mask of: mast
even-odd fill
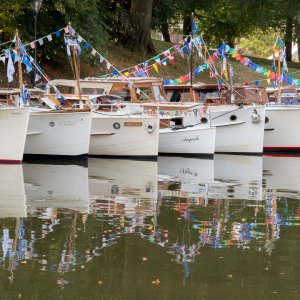
[[[77,84],[78,91],[80,103],[81,106],[82,104],[82,97],[80,87],[79,74],[77,61],[78,59],[78,46],[74,46],[73,44],[72,48],[73,60],[75,72],[75,77]],[[72,30],[71,23],[69,22],[68,26],[69,30],[69,36],[75,39],[72,34]]]
[[[19,83],[20,94],[20,98],[23,102],[22,96],[23,80],[22,75],[22,71],[21,60],[19,60],[18,63],[18,67]],[[16,46],[17,54],[20,58],[21,57],[20,50],[20,42],[19,37],[18,30],[16,30]]]
[[[193,48],[191,48],[190,61],[190,99],[191,97],[194,102],[193,88],[192,90],[193,80]],[[194,35],[194,15],[193,11],[191,16],[192,30],[191,32],[190,43],[192,38],[193,40]]]
[[[281,93],[281,82],[280,78],[281,74],[280,63],[281,59],[280,54],[280,47],[278,47],[278,74],[279,78],[278,83],[278,97],[277,101],[280,101]],[[277,39],[281,38],[280,37],[280,32],[279,30],[277,37],[278,35]]]
[[[82,102],[82,98],[81,94],[80,85],[78,70],[77,59],[78,55],[77,57],[78,52],[77,47],[73,46],[72,48],[73,56],[73,60],[75,72],[75,76],[76,78],[78,91],[79,97],[80,102]]]

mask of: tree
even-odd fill
[[[125,44],[133,51],[139,51],[143,53],[154,53],[155,51],[151,38],[151,28],[152,12],[152,8],[153,0],[131,0],[130,15],[130,20],[131,28],[128,30]]]

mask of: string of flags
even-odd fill
[[[155,70],[158,74],[159,66],[167,66],[167,62],[169,61],[174,64],[175,58],[175,54],[179,54],[184,60],[185,56],[184,54],[185,52],[189,55],[190,51],[187,51],[188,47],[187,49],[186,45],[189,37],[188,36],[175,45],[155,56],[143,62],[133,66],[127,68],[119,71],[127,77],[135,76],[136,77],[147,77],[150,70]],[[116,74],[110,73],[100,77],[110,77]]]
[[[260,66],[252,61],[250,58],[242,56],[242,55],[238,53],[235,49],[224,43],[218,48],[217,53],[218,58],[222,58],[223,53],[224,53],[234,58],[242,64],[250,69],[255,72],[267,77],[266,81],[267,79],[268,84],[271,84],[271,80],[274,80],[276,82],[281,82],[286,83],[290,85],[300,86],[300,80],[296,79],[294,79],[293,74],[289,74],[288,77],[284,72],[285,69],[287,72],[287,68],[284,68],[282,74],[277,74],[275,68],[274,70],[274,66],[272,71]],[[282,45],[284,44],[280,42],[281,41],[275,42],[276,47],[279,47],[276,45]],[[256,86],[260,85],[259,84],[259,80],[255,80],[257,81],[254,81]],[[245,85],[249,84],[246,81]]]
[[[40,38],[27,44],[21,44],[21,55],[19,56],[16,50],[4,49],[4,53],[0,55],[0,61],[5,65],[7,61],[7,73],[8,81],[11,82],[15,73],[14,64],[20,61],[26,68],[26,74],[30,73],[33,68],[33,58],[28,55],[24,55],[24,52],[28,54],[27,49],[29,46],[32,50],[38,46],[43,46],[46,41],[50,42],[55,38],[59,38],[64,31],[64,39],[66,46],[68,55],[70,55],[70,47],[76,43],[80,55],[84,49],[94,56],[98,55],[100,64],[105,63],[108,71],[113,70],[105,77],[120,76],[122,80],[128,80],[128,77],[134,76],[137,77],[149,77],[149,70],[155,70],[158,74],[160,66],[167,66],[168,61],[174,63],[176,52],[184,59],[186,54],[189,57],[194,49],[200,58],[204,59],[205,63],[194,69],[193,76],[197,76],[202,72],[209,69],[211,78],[217,78],[219,84],[223,83],[217,72],[214,62],[220,57],[225,65],[226,54],[235,59],[245,66],[258,73],[267,77],[266,81],[270,84],[273,79],[275,83],[280,81],[287,84],[300,86],[300,80],[294,78],[293,74],[286,75],[285,72],[288,72],[285,56],[285,50],[284,43],[278,35],[274,45],[274,55],[280,53],[283,63],[283,71],[280,75],[276,73],[276,67],[273,63],[272,71],[262,67],[252,61],[247,57],[241,55],[235,49],[224,43],[210,56],[208,50],[202,37],[200,36],[193,37],[189,36],[185,38],[177,44],[157,55],[145,61],[127,69],[119,71],[104,57],[72,28],[67,26]],[[173,80],[166,80],[164,84],[178,84],[190,80],[190,73]],[[221,71],[221,75],[227,76],[227,72],[224,72],[225,66]],[[232,78],[233,75],[233,69],[231,68],[229,73]],[[194,24],[193,24],[195,33],[199,31]],[[259,86],[259,80],[255,80],[255,85]],[[76,39],[69,39],[73,35]],[[45,79],[49,77],[44,74]],[[128,85],[133,85],[130,81]],[[38,66],[37,69],[41,70]]]

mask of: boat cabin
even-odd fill
[[[215,105],[235,103],[236,104],[242,103],[247,104],[255,102],[256,103],[263,103],[267,102],[268,97],[264,87],[246,87],[242,86],[234,87],[233,92],[230,91],[229,86],[223,85],[221,87],[216,84],[210,84],[200,83],[198,84],[193,84],[192,86],[188,84],[174,85],[168,85],[164,86],[166,94],[168,101],[173,102],[199,102],[205,105]]]
[[[112,77],[113,78],[88,78],[80,80],[80,91],[82,95],[87,95],[91,97],[103,94],[117,96],[121,102],[149,102],[153,101],[157,102],[164,101],[165,97],[162,81],[161,79],[153,78],[128,78],[124,80]],[[78,89],[77,82],[74,80],[57,79],[49,82],[50,86],[55,85],[63,95],[71,94],[78,94]],[[50,90],[50,93],[55,91]]]

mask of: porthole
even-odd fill
[[[117,122],[113,124],[113,128],[117,130],[120,129],[121,126],[119,122],[118,124]]]
[[[236,121],[237,120],[237,116],[235,115],[231,115],[230,118],[231,121]]]
[[[268,123],[269,122],[269,118],[267,117],[265,117],[265,123]]]
[[[208,122],[207,118],[203,117],[200,119],[200,121],[202,124],[206,124]]]
[[[50,127],[54,127],[55,126],[55,122],[50,122],[49,125]]]

